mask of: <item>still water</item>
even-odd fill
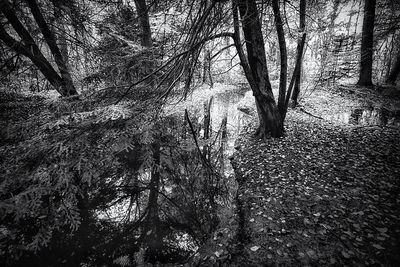
[[[160,181],[157,205],[159,221],[157,227],[162,239],[161,252],[150,262],[178,263],[193,254],[210,236],[216,228],[223,215],[234,209],[234,197],[237,186],[233,171],[228,158],[233,153],[235,141],[251,116],[239,110],[238,105],[244,97],[246,91],[235,86],[218,85],[214,88],[201,88],[196,90],[183,101],[172,102],[165,106],[161,121],[165,128],[165,136],[173,141],[160,141],[159,145],[161,153],[159,169]],[[107,219],[121,225],[137,221],[140,216],[140,211],[136,217],[136,210],[146,210],[150,205],[148,201],[150,195],[149,190],[142,193],[134,203],[130,198],[112,207],[108,210],[97,213],[100,219]],[[151,183],[153,169],[146,168],[138,173],[137,184],[147,185]],[[139,252],[135,253],[136,262],[147,261],[145,254],[148,241],[142,241]],[[148,230],[137,229],[135,233],[140,237],[147,231],[149,236],[155,233]],[[120,181],[127,180],[123,176]]]
[[[400,111],[391,111],[385,108],[371,107],[367,107],[365,108],[358,108],[352,109],[346,112],[329,116],[326,119],[343,123],[348,124],[364,126],[386,126],[384,125],[393,126],[400,126]]]

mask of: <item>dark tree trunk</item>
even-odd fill
[[[65,20],[63,17],[62,11],[62,7],[57,5],[54,8],[55,23],[60,30],[57,35],[56,38],[58,46],[59,48],[60,46],[60,51],[65,64],[68,70],[70,69],[69,66],[68,46],[67,42],[66,33]]]
[[[219,161],[220,169],[220,173],[225,173],[225,169],[224,158],[225,160],[224,154],[226,149],[227,141],[227,115],[226,113],[222,120],[221,125],[221,135],[220,154],[220,163]]]
[[[395,62],[387,78],[386,82],[389,84],[395,84],[400,71],[400,50],[399,48]]]
[[[41,31],[48,45],[57,65],[61,75],[62,79],[62,87],[64,87],[64,91],[68,91],[68,95],[76,95],[77,93],[73,83],[72,78],[68,70],[65,60],[62,55],[59,48],[58,48],[55,35],[51,31],[42,14],[35,0],[28,0],[28,3],[33,16]]]
[[[153,154],[154,166],[151,171],[151,178],[149,188],[150,189],[148,203],[148,210],[146,230],[144,234],[146,235],[148,248],[147,253],[148,257],[151,262],[156,262],[160,255],[162,250],[162,235],[160,231],[160,225],[159,210],[158,201],[160,182],[160,173],[159,169],[160,163],[160,145],[156,142],[153,146]]]
[[[63,96],[77,95],[77,92],[74,87],[66,87],[66,84],[63,78],[56,71],[44,56],[30,34],[19,20],[15,13],[11,7],[7,0],[0,0],[0,9],[15,30],[21,38],[22,42],[16,40],[8,34],[3,25],[0,25],[0,39],[8,46],[13,49],[17,52],[27,57],[35,64],[45,77],[56,90]]]
[[[145,47],[152,47],[151,30],[149,20],[148,11],[145,0],[134,0],[135,4],[139,18],[140,23],[141,27],[141,45]]]
[[[369,86],[373,85],[372,82],[372,74],[373,52],[373,34],[374,28],[375,12],[376,0],[365,0],[364,13],[362,32],[361,52],[359,80],[357,84],[363,86]]]
[[[297,49],[297,55],[301,55],[303,54],[303,50],[304,44],[302,45],[303,36],[305,36],[305,32],[306,4],[306,0],[301,0],[300,3],[300,27],[299,31],[302,33],[298,40]],[[299,61],[300,59],[299,66],[299,67],[295,75],[295,82],[292,95],[291,97],[292,103],[291,103],[293,108],[297,106],[298,102],[298,97],[300,93],[301,75],[301,58],[303,57],[298,58]]]
[[[272,3],[273,11],[275,19],[275,23],[278,39],[280,54],[280,81],[279,88],[278,107],[281,117],[284,113],[284,106],[286,93],[287,81],[287,51],[284,31],[283,26],[283,22],[281,17],[279,4],[279,0],[273,0]]]
[[[269,79],[268,71],[266,63],[266,57],[262,32],[261,25],[255,0],[233,0],[233,7],[234,29],[235,30],[234,39],[235,45],[244,71],[254,95],[260,124],[256,134],[259,138],[265,138],[269,134],[273,137],[279,137],[283,135],[283,123],[272,92],[272,88]],[[241,18],[241,24],[246,42],[246,54],[244,51],[240,38],[240,24],[238,16],[238,8]]]
[[[203,74],[203,83],[209,83],[210,87],[213,87],[213,83],[211,71],[211,53],[209,49],[206,49],[204,53],[204,57]]]
[[[212,100],[213,102],[213,98],[212,96],[209,100],[204,103],[204,135],[203,137],[206,142],[211,136],[212,129],[211,128],[211,113],[210,115]],[[209,144],[205,144],[203,147],[203,153],[204,157],[206,160],[210,160],[211,153],[211,149]]]
[[[62,84],[61,78],[51,65],[43,55],[40,51],[38,47],[33,43],[25,42],[25,45],[11,37],[6,31],[2,25],[0,25],[0,38],[5,44],[13,49],[18,53],[23,55],[29,58],[39,69],[45,77],[50,83],[53,86],[59,91],[61,95],[66,96],[66,92],[61,91],[61,82]]]

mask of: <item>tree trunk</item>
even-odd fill
[[[141,45],[145,47],[152,47],[151,30],[149,20],[148,11],[145,0],[134,0],[135,4],[139,18],[140,23],[141,27]]]
[[[59,91],[62,96],[67,94],[61,90],[61,78],[51,65],[43,55],[40,51],[38,47],[33,43],[26,42],[25,41],[26,45],[24,45],[20,42],[12,38],[6,31],[2,25],[0,25],[0,39],[8,46],[13,49],[18,53],[23,55],[29,58],[35,64],[50,83],[53,86]]]
[[[210,87],[213,87],[213,83],[211,71],[211,51],[208,49],[206,49],[204,53],[204,57],[203,74],[203,83],[207,83],[208,80]]]
[[[300,35],[299,37],[297,47],[297,55],[301,54],[302,56],[303,52],[302,41],[303,37],[306,33],[305,32],[306,4],[306,0],[301,0],[300,3],[300,27],[299,31],[302,33],[300,38]],[[293,93],[291,97],[292,102],[291,105],[293,108],[297,106],[298,102],[298,97],[300,93],[301,75],[301,65],[302,61],[300,56],[300,58],[299,67],[296,74],[295,75],[295,82],[293,90]]]
[[[62,7],[58,5],[54,7],[54,10],[55,22],[60,31],[56,37],[57,43],[58,43],[58,47],[60,47],[60,51],[65,64],[68,70],[70,69],[69,63],[68,48],[66,33],[65,19],[63,17],[62,11]]]
[[[55,36],[48,26],[35,0],[28,0],[28,3],[33,16],[41,31],[44,37],[46,42],[48,45],[57,65],[61,75],[62,79],[62,87],[65,89],[63,90],[68,92],[68,95],[77,95],[77,92],[72,80],[72,78],[65,63],[65,59],[63,58],[61,53],[57,45],[56,38]]]
[[[389,84],[391,84],[395,85],[398,75],[400,71],[400,48],[398,52],[397,51],[397,56],[394,64],[387,78],[386,82]]]
[[[159,257],[162,250],[162,236],[160,232],[160,223],[159,212],[158,199],[160,183],[160,173],[159,169],[160,163],[160,146],[157,139],[153,145],[153,153],[154,165],[151,171],[150,189],[148,203],[148,210],[146,230],[145,235],[146,235],[148,248],[147,252],[150,262],[156,262]]]
[[[205,101],[204,106],[204,123],[203,121],[204,129],[204,135],[203,137],[206,142],[208,141],[208,140],[211,136],[212,129],[211,128],[211,113],[210,115],[212,100],[213,102],[213,97],[212,97],[207,101]],[[210,160],[211,152],[210,144],[204,144],[203,149],[203,153],[204,157],[206,160]]]
[[[227,142],[227,114],[225,114],[222,120],[221,125],[221,134],[220,153],[220,160],[219,165],[220,163],[220,168],[219,172],[223,174],[225,173],[225,166],[224,161],[225,157],[225,153]]]
[[[273,95],[272,88],[269,80],[268,71],[266,63],[266,57],[262,32],[261,25],[255,0],[233,0],[233,7],[234,29],[235,30],[234,39],[235,45],[246,77],[249,83],[255,97],[259,120],[259,127],[255,135],[261,138],[266,138],[269,134],[273,137],[279,137],[283,135],[283,123]],[[240,38],[240,24],[238,16],[238,8],[241,18],[241,24],[246,42],[246,54],[244,51]]]
[[[374,28],[375,12],[376,0],[365,0],[364,13],[362,32],[361,52],[360,67],[359,79],[357,84],[363,86],[369,86],[373,85],[372,82],[372,74],[373,52],[373,34]]]
[[[279,88],[278,107],[281,117],[284,113],[284,105],[286,93],[287,81],[287,51],[284,31],[283,26],[283,22],[281,17],[279,4],[279,0],[273,0],[272,3],[273,11],[275,19],[275,23],[278,39],[280,54],[280,81]]]
[[[53,67],[44,56],[30,34],[19,20],[15,13],[9,4],[7,0],[0,0],[0,9],[15,30],[21,38],[22,42],[16,40],[8,34],[3,25],[0,25],[0,39],[3,40],[6,45],[13,49],[18,53],[23,55],[27,57],[35,64],[45,77],[56,90],[63,96],[77,95],[77,92],[74,87],[67,87],[65,82],[56,71]]]

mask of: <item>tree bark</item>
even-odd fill
[[[203,72],[203,83],[205,83],[209,82],[210,87],[213,87],[213,81],[211,71],[211,51],[208,49],[206,49],[204,53],[204,57]]]
[[[204,120],[203,124],[204,130],[204,135],[203,137],[206,142],[211,136],[212,131],[211,126],[211,114],[210,114],[213,98],[212,96],[209,100],[204,102]],[[205,144],[203,147],[203,153],[204,157],[206,160],[210,160],[211,154],[211,149],[209,144]]]
[[[262,32],[261,25],[255,0],[233,0],[234,38],[235,45],[246,77],[253,92],[255,99],[259,120],[259,127],[255,135],[261,138],[266,138],[269,134],[273,137],[281,137],[283,134],[283,122],[274,98],[271,85],[269,80],[268,71],[266,63],[266,57]],[[240,24],[238,14],[238,8],[241,18],[241,25],[246,43],[246,54],[244,51],[240,38]]]
[[[298,102],[298,97],[300,93],[301,75],[301,68],[302,58],[304,43],[302,44],[303,39],[303,35],[305,38],[306,32],[305,34],[306,4],[306,0],[301,0],[300,3],[300,22],[299,26],[300,26],[299,30],[301,34],[301,37],[299,36],[297,47],[297,52],[298,60],[300,60],[299,65],[299,67],[296,74],[295,75],[295,82],[293,90],[293,93],[291,97],[292,102],[291,104],[293,108],[297,106]]]
[[[28,0],[28,2],[31,12],[43,35],[45,40],[48,45],[57,65],[60,72],[62,78],[62,82],[61,86],[64,87],[64,91],[68,91],[68,95],[76,95],[77,93],[76,88],[75,88],[70,74],[64,59],[57,45],[56,38],[55,36],[48,26],[35,0]]]
[[[149,20],[148,11],[145,0],[134,0],[135,4],[139,18],[140,23],[141,27],[141,45],[145,47],[152,47],[151,30]]]
[[[62,91],[60,91],[61,87],[60,88],[61,82],[61,78],[51,65],[43,55],[40,51],[38,47],[33,42],[33,44],[26,41],[26,45],[25,45],[11,37],[6,31],[2,25],[0,25],[0,39],[8,46],[13,49],[18,53],[23,55],[29,58],[35,64],[50,83],[53,86],[60,92],[60,94],[64,95]]]
[[[0,39],[8,46],[13,49],[17,52],[27,57],[35,64],[45,77],[56,90],[63,96],[77,95],[77,92],[74,87],[66,87],[63,78],[56,71],[42,53],[32,37],[20,21],[11,7],[7,0],[0,0],[0,9],[16,32],[22,38],[22,42],[16,40],[8,34],[3,25],[0,25]]]
[[[283,22],[281,17],[279,4],[279,0],[273,0],[272,3],[273,10],[275,21],[275,23],[278,39],[280,54],[280,81],[279,88],[278,107],[281,117],[284,113],[284,105],[286,93],[287,81],[287,52],[285,36],[283,26]]]
[[[144,234],[146,235],[148,248],[147,253],[149,257],[151,262],[156,262],[162,250],[162,236],[160,232],[160,225],[159,210],[158,201],[160,182],[160,145],[157,139],[153,145],[153,155],[154,165],[151,171],[151,178],[149,188],[150,189],[148,203],[148,209],[146,230]]]
[[[296,78],[296,75],[298,72],[302,62],[302,56],[305,43],[306,35],[306,33],[304,33],[301,40],[300,45],[298,51],[297,49],[296,64],[293,73],[290,83],[288,87],[288,91],[286,97],[285,104],[284,115],[282,116],[282,120],[284,121],[287,111],[290,98],[292,91],[293,86]]]
[[[397,51],[397,56],[394,64],[387,78],[386,83],[395,85],[396,81],[400,71],[400,48],[398,52]]]
[[[60,31],[56,37],[57,43],[60,48],[60,51],[65,64],[68,70],[70,69],[69,62],[68,47],[66,33],[65,18],[63,17],[62,6],[56,5],[54,7],[55,24],[56,22],[57,26],[60,30]]]
[[[376,0],[365,0],[364,13],[362,32],[361,52],[360,67],[359,79],[357,84],[363,86],[369,86],[373,85],[372,82],[372,74],[373,52],[373,36],[375,16],[375,12]]]

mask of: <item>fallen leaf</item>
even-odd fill
[[[215,253],[214,251],[214,254],[217,258],[220,257],[221,254],[220,251],[216,251]]]
[[[341,250],[341,254],[342,254],[344,258],[349,259],[350,257],[350,256],[347,252],[343,250],[342,252]]]
[[[254,246],[249,249],[254,252],[260,249],[260,246]]]
[[[383,227],[385,228],[377,228],[379,227],[375,228],[380,232],[382,233],[386,233],[388,229],[389,228]]]
[[[372,246],[377,249],[381,250],[385,249],[385,248],[378,244],[373,244]]]
[[[317,258],[317,257],[316,253],[312,250],[309,250],[306,252],[309,257],[312,258]]]

